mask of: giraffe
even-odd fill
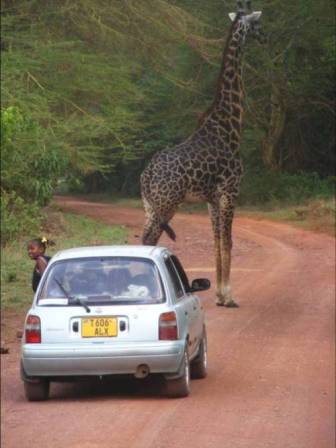
[[[169,224],[179,205],[189,200],[207,202],[214,236],[216,268],[216,305],[230,307],[238,306],[232,295],[230,280],[232,237],[232,224],[236,199],[238,195],[242,172],[242,164],[239,152],[243,109],[242,61],[242,51],[248,34],[263,41],[259,21],[262,12],[252,12],[251,1],[238,1],[238,12],[229,14],[232,23],[223,54],[222,66],[219,75],[216,94],[213,103],[203,116],[194,132],[183,142],[172,148],[167,148],[155,154],[141,175],[141,193],[146,219],[143,232],[142,241],[144,245],[156,245],[164,230],[172,240],[176,239],[175,233]]]

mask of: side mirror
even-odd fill
[[[202,291],[207,290],[210,288],[211,284],[209,280],[205,278],[198,278],[200,279],[195,279],[193,280],[191,285],[190,292]]]

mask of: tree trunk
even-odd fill
[[[280,89],[275,85],[272,86],[271,101],[271,110],[268,131],[262,142],[262,156],[265,166],[272,171],[279,171],[281,168],[282,160],[281,155],[279,158],[279,144],[284,131],[286,118],[286,110]]]

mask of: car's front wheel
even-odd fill
[[[185,347],[182,364],[182,372],[183,372],[182,376],[176,379],[167,380],[167,392],[168,396],[173,397],[187,397],[190,393],[190,366],[188,353]]]
[[[45,379],[40,379],[33,382],[24,381],[24,385],[25,395],[28,401],[40,401],[47,400],[49,396],[49,391],[50,385],[49,380]]]

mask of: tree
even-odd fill
[[[266,52],[253,52],[247,59],[247,84],[254,84],[254,89],[248,88],[250,108],[248,119],[249,124],[263,131],[264,135],[261,141],[261,153],[265,166],[270,170],[315,171],[323,175],[333,174],[335,139],[335,89],[334,85],[335,63],[335,52],[334,37],[335,21],[334,6],[330,1],[316,2],[311,0],[285,3],[275,0],[265,5],[265,25],[269,39]]]

